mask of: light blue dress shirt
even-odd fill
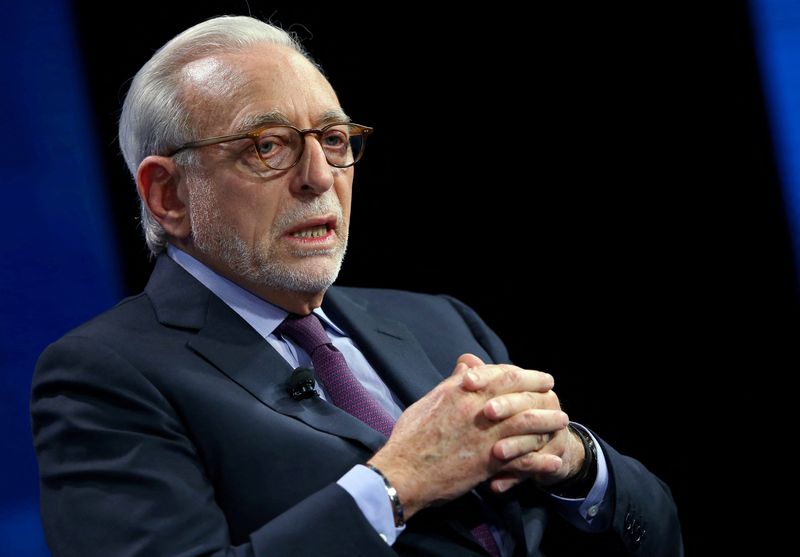
[[[288,314],[288,312],[258,297],[217,273],[188,254],[170,244],[167,248],[168,256],[216,295],[258,332],[292,367],[312,367],[309,355],[290,340],[274,332]],[[383,540],[392,545],[403,529],[394,527],[394,519],[382,478],[365,466],[357,465],[336,482],[351,495],[366,518]],[[350,338],[325,315],[320,307],[313,311],[320,319],[333,344],[341,351],[354,375],[396,421],[403,410],[398,401]],[[561,514],[575,526],[588,532],[605,529],[609,518],[598,513],[608,486],[607,466],[600,445],[596,443],[598,453],[598,478],[585,499],[568,499],[552,496],[559,504]],[[507,533],[490,525],[504,557],[513,551],[513,541]],[[318,383],[317,388],[322,397],[327,398],[324,389]]]

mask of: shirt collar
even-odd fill
[[[288,315],[287,311],[257,296],[230,280],[220,275],[189,254],[168,243],[167,248],[167,255],[224,302],[265,338],[273,333],[276,329]],[[318,316],[325,325],[340,335],[348,336],[329,319],[321,308],[314,308],[313,313]]]

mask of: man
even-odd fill
[[[353,170],[372,129],[349,122],[328,82],[287,33],[248,17],[225,17],[198,24],[167,43],[137,74],[126,97],[120,124],[120,143],[141,197],[146,241],[158,260],[146,290],[64,337],[43,353],[34,379],[32,409],[35,444],[40,464],[42,513],[47,538],[55,555],[520,555],[561,554],[680,555],[680,531],[670,491],[639,463],[620,454],[562,413],[550,374],[511,366],[502,343],[471,310],[453,299],[394,291],[333,287],[347,244]],[[313,367],[318,380],[315,392],[292,369]]]

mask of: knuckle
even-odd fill
[[[499,415],[503,416],[508,412],[509,408],[509,402],[506,398],[502,397],[497,397],[492,400],[492,406],[495,412]]]
[[[468,421],[471,417],[469,409],[466,404],[461,403],[456,405],[456,418],[459,423],[463,423]]]
[[[541,427],[543,421],[542,417],[539,413],[534,410],[528,410],[523,413],[525,424],[529,429],[535,429]]]
[[[508,385],[513,386],[517,385],[521,382],[522,378],[521,370],[518,368],[510,366],[507,366],[504,370],[505,381]]]
[[[514,440],[506,440],[503,444],[503,450],[504,454],[510,456],[519,454],[520,450],[519,443]]]
[[[538,460],[538,456],[534,453],[527,453],[517,459],[518,463],[521,467],[525,469],[529,469],[535,467]]]
[[[468,422],[474,419],[475,415],[479,412],[478,405],[480,403],[480,399],[472,393],[465,393],[467,394],[457,397],[452,397],[449,404],[453,409],[455,415],[454,417],[461,423]]]
[[[535,393],[530,391],[526,391],[523,393],[521,393],[525,400],[525,405],[529,408],[534,408],[538,405],[539,393]]]
[[[554,391],[550,390],[543,394],[545,399],[545,407],[552,408],[560,408],[560,405],[558,397]]]

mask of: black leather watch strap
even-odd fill
[[[590,435],[580,428],[569,424],[568,427],[571,432],[578,436],[583,444],[585,453],[585,457],[580,470],[576,474],[557,483],[544,488],[550,493],[561,497],[570,498],[585,498],[596,480],[597,472],[597,452],[595,444]]]

